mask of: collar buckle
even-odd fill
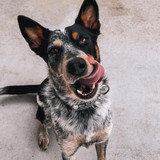
[[[94,102],[89,102],[91,103],[81,103],[73,106],[73,109],[77,111],[82,110],[83,110],[93,107],[94,109]]]
[[[79,106],[78,105],[74,105],[73,108],[74,110],[78,110]]]

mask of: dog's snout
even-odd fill
[[[78,76],[80,76],[84,74],[86,70],[87,66],[86,68],[87,65],[84,59],[80,58],[76,58],[72,59],[72,60],[68,62],[67,67],[68,72],[73,75]]]

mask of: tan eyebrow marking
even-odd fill
[[[76,40],[79,38],[79,33],[77,32],[73,32],[72,35],[73,39]]]
[[[61,47],[62,43],[60,40],[56,40],[53,42],[54,46]]]

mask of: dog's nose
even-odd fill
[[[84,75],[83,74],[86,70],[86,65],[87,67],[85,60],[81,58],[76,58],[72,59],[72,60],[68,62],[67,67],[68,72],[73,75],[78,76]]]

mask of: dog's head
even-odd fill
[[[57,30],[51,31],[43,27],[36,22],[28,18],[23,16],[19,16],[18,20],[21,32],[24,37],[33,51],[44,59],[44,61],[48,64],[50,76],[54,82],[55,88],[59,95],[71,97],[76,100],[85,100],[87,101],[91,99],[96,95],[98,89],[98,83],[103,79],[104,73],[103,67],[99,64],[100,58],[99,49],[97,45],[97,39],[100,32],[99,12],[97,4],[95,0],[84,0],[80,10],[78,16],[75,21],[75,24],[66,28],[62,30]]]

